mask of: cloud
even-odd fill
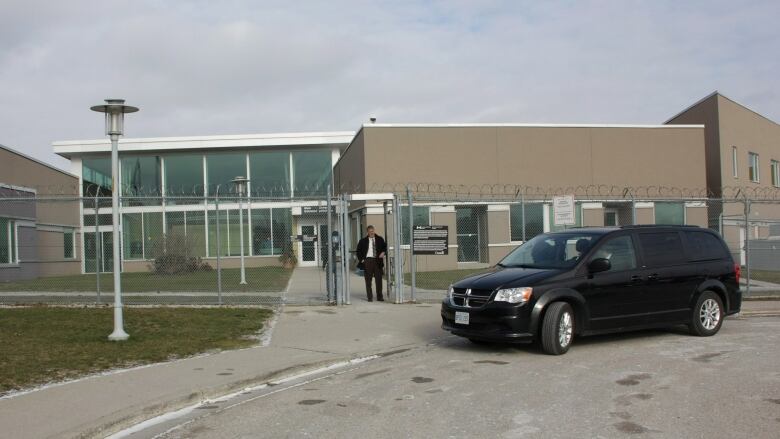
[[[354,130],[372,114],[384,122],[565,122],[658,123],[716,89],[771,118],[780,119],[777,43],[780,33],[775,23],[780,7],[776,1],[755,1],[739,7],[728,1],[589,1],[565,2],[503,1],[295,2],[115,1],[30,2],[5,0],[0,10],[0,142],[61,166],[66,162],[51,153],[51,141],[103,137],[101,119],[87,109],[107,97],[122,97],[142,111],[127,117],[126,133],[133,137],[323,130]]]

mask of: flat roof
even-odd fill
[[[200,136],[172,137],[140,138],[120,138],[119,143],[119,151],[126,152],[169,151],[186,150],[258,147],[309,146],[345,146],[350,143],[355,133],[351,131],[339,131],[335,132],[279,133],[263,134]],[[54,152],[66,158],[76,155],[105,152],[110,152],[111,146],[109,138],[103,139],[58,141],[52,143]]]
[[[361,128],[380,127],[434,128],[457,127],[480,127],[484,128],[497,127],[515,127],[538,128],[632,128],[655,129],[680,128],[704,128],[703,124],[674,125],[652,124],[648,125],[634,124],[564,124],[522,123],[364,123]]]

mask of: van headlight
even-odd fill
[[[450,285],[448,290],[447,297],[448,301],[451,303],[452,303],[454,291],[454,287],[451,285]]]
[[[495,296],[494,301],[500,302],[517,303],[524,303],[528,301],[532,296],[532,287],[521,287],[519,288],[513,288],[501,289],[497,291]]]

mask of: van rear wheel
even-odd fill
[[[573,340],[574,330],[574,313],[572,308],[568,303],[562,302],[553,302],[549,307],[545,314],[542,326],[541,343],[544,352],[551,355],[560,355],[567,352]]]
[[[721,298],[716,293],[709,291],[705,291],[698,298],[692,311],[691,320],[689,327],[693,335],[702,336],[712,336],[718,332],[722,324],[724,316],[725,315]]]

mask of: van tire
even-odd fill
[[[719,330],[722,325],[725,314],[722,300],[719,295],[711,291],[705,291],[699,296],[691,313],[691,320],[688,325],[693,335],[705,337],[715,335]]]
[[[560,355],[567,352],[573,340],[574,330],[574,313],[572,308],[567,302],[555,302],[550,304],[545,314],[542,325],[541,342],[542,348],[545,353],[552,355]]]

